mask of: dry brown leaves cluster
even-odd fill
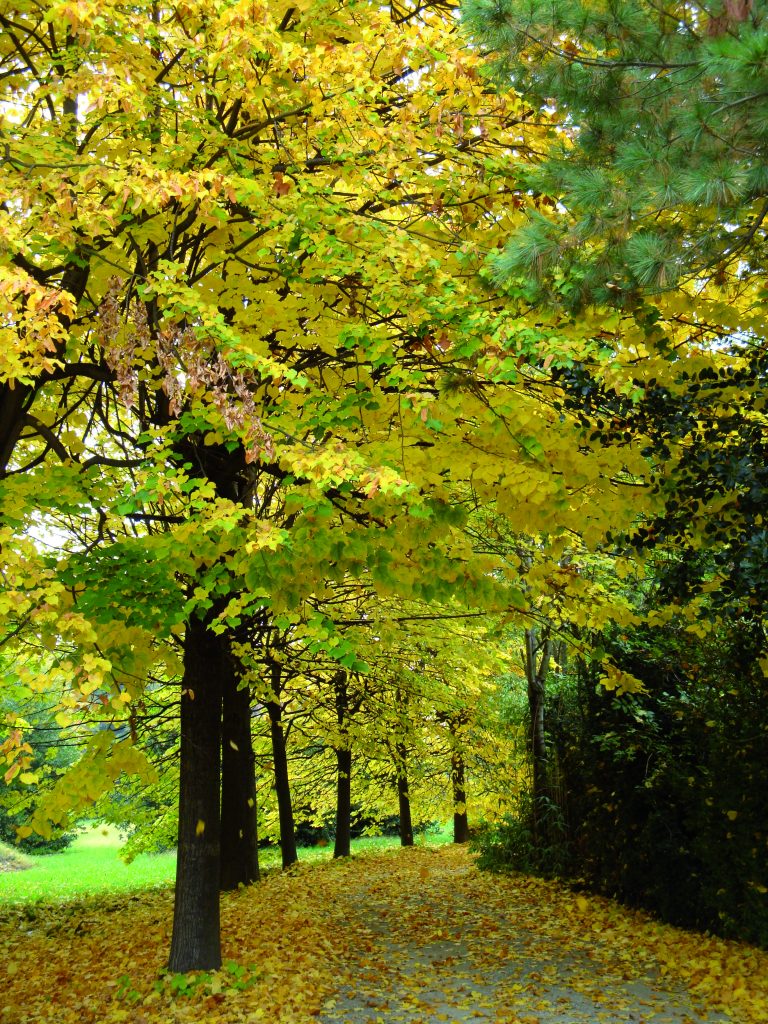
[[[554,1024],[584,1021],[703,1021],[731,1019],[739,1024],[763,1024],[768,1018],[768,955],[753,948],[663,926],[604,899],[576,894],[555,883],[522,877],[502,877],[479,873],[464,848],[414,849],[276,873],[255,887],[222,897],[223,957],[252,968],[244,975],[248,987],[237,989],[233,969],[208,977],[186,996],[161,972],[169,944],[173,894],[163,891],[8,914],[0,925],[0,1024],[103,1024],[170,1024],[174,1022],[304,1024],[314,1021],[382,1022],[494,1021],[498,1024]]]

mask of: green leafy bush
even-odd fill
[[[17,827],[25,823],[27,818],[26,811],[11,815],[4,811],[0,816],[0,840],[28,854],[41,855],[57,853],[69,846],[74,838],[74,833],[66,832],[49,840],[45,839],[41,836],[33,833],[28,837],[19,841],[16,832]]]
[[[552,801],[546,800],[539,809],[538,820],[538,835],[535,827],[532,800],[528,795],[519,799],[516,811],[497,821],[479,826],[470,846],[478,853],[478,865],[481,869],[514,871],[545,877],[561,877],[570,874],[571,849],[566,826],[560,807]]]

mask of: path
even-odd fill
[[[321,1024],[377,1024],[490,1021],[499,1024],[710,1024],[732,1019],[697,1004],[681,984],[663,980],[658,966],[639,957],[630,932],[599,916],[593,920],[594,909],[612,910],[608,902],[569,895],[575,913],[562,918],[562,898],[549,906],[535,898],[542,883],[479,876],[468,858],[454,859],[415,852],[420,861],[415,873],[389,881],[356,884],[345,897],[344,916],[358,938],[358,951],[347,965],[348,979],[336,998],[326,1003]],[[404,895],[399,887],[404,882],[411,887]]]

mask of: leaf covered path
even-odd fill
[[[204,978],[190,995],[173,991],[178,982],[159,976],[167,949],[173,896],[167,890],[38,910],[7,912],[0,928],[0,1024],[75,1024],[169,1024],[186,1021],[269,1024],[380,1024],[488,1021],[498,1024],[710,1024],[727,1019],[739,1024],[763,1024],[768,1017],[768,953],[661,925],[603,899],[577,895],[552,882],[479,874],[465,849],[416,849],[276,873],[257,887],[225,896],[222,909],[225,957],[250,968],[244,973],[232,969]]]

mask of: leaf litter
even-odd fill
[[[272,873],[261,884],[222,897],[222,934],[225,969],[195,976],[167,976],[162,969],[169,945],[173,898],[171,890],[154,890],[127,897],[104,897],[70,904],[9,908],[0,923],[0,1024],[121,1024],[179,1024],[197,1022],[232,1024],[433,1024],[486,1021],[495,1024],[710,1024],[764,1024],[768,1017],[768,953],[740,944],[677,929],[599,897],[576,894],[560,884],[524,876],[480,874],[465,848],[413,848]]]

